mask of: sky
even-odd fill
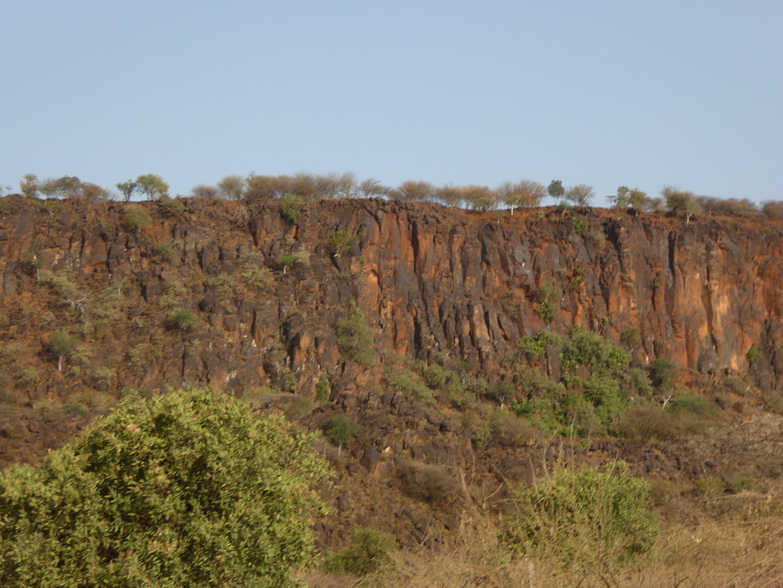
[[[196,184],[214,184],[229,174],[351,173],[395,186],[409,179],[440,185],[497,184],[524,179],[593,185],[599,205],[622,184],[657,196],[665,185],[715,197],[783,200],[779,174],[783,163],[783,3],[779,0],[535,0],[354,0],[221,0],[0,0],[3,46],[0,64],[0,185],[18,191],[18,181],[29,172],[45,178],[69,175],[113,189],[116,183],[148,173],[160,174],[171,186],[171,194],[187,195]]]

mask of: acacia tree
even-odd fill
[[[59,178],[49,179],[43,182],[40,186],[40,191],[48,198],[74,198],[79,197],[82,183],[78,177],[72,176],[64,176]]]
[[[546,190],[543,185],[537,182],[529,180],[522,180],[515,183],[508,182],[503,184],[498,188],[498,192],[503,202],[510,207],[512,215],[516,207],[533,207],[538,206],[546,194]]]
[[[75,348],[77,343],[76,340],[69,335],[65,331],[57,330],[50,335],[48,342],[48,348],[53,354],[57,356],[58,362],[57,366],[58,372],[62,371],[62,359]]]
[[[230,200],[239,200],[243,198],[246,185],[246,181],[242,176],[236,175],[229,175],[222,179],[217,185],[218,192],[221,197]]]
[[[137,182],[129,179],[128,181],[116,184],[117,188],[123,196],[125,202],[130,202],[132,195],[139,187]]]
[[[557,204],[559,201],[565,194],[565,188],[560,180],[552,180],[548,186],[547,191],[550,197],[554,199]]]
[[[158,174],[147,174],[145,175],[141,175],[137,178],[136,183],[139,191],[147,196],[147,200],[157,200],[168,193],[169,188],[169,184],[164,181]]]
[[[585,207],[589,205],[589,202],[594,198],[594,191],[591,186],[584,184],[580,184],[569,188],[565,193],[564,198],[571,202],[576,206]]]
[[[668,210],[674,212],[684,212],[686,217],[686,224],[689,224],[691,217],[695,214],[697,214],[703,210],[703,207],[692,192],[680,190],[667,185],[662,191],[662,196],[665,201]]]
[[[37,197],[38,193],[40,189],[40,184],[38,178],[36,174],[26,174],[20,182],[19,184],[21,192],[26,196],[33,198]]]

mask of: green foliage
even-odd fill
[[[323,375],[319,378],[316,384],[316,397],[320,403],[325,404],[331,401],[332,389],[332,384],[330,380],[327,376]]]
[[[144,231],[150,227],[152,223],[151,217],[145,209],[137,205],[129,205],[126,209],[123,216],[122,223],[126,228],[134,232],[139,232]]]
[[[27,389],[35,387],[40,381],[40,376],[37,370],[31,366],[22,370],[21,374],[16,378],[16,386],[20,388],[25,388]]]
[[[324,507],[308,486],[326,475],[326,463],[311,452],[312,435],[294,434],[282,417],[258,417],[245,402],[208,389],[179,391],[145,401],[133,396],[86,433],[83,438],[51,453],[40,467],[16,466],[0,474],[0,539],[0,581],[7,586],[182,586],[187,585],[292,586],[291,569],[304,563],[314,547],[309,527],[312,515]]]
[[[86,299],[86,294],[78,289],[71,277],[64,272],[40,271],[39,282],[49,287],[57,295],[59,304],[66,306],[81,313]]]
[[[171,242],[158,242],[153,248],[153,253],[161,257],[170,263],[176,262],[180,257],[180,253],[176,247],[175,248]]]
[[[157,200],[168,194],[169,186],[159,175],[153,174],[147,174],[145,175],[140,175],[136,181],[138,191],[139,191],[147,196],[147,200]]]
[[[553,555],[565,566],[593,567],[611,566],[650,549],[654,544],[659,532],[659,525],[650,508],[648,483],[631,476],[624,463],[617,463],[607,473],[588,469],[577,470],[560,467],[550,478],[531,487],[518,490],[519,511],[502,535],[505,545],[513,552],[523,555]]]
[[[638,328],[633,327],[624,331],[621,337],[622,342],[624,346],[630,350],[635,349],[641,345],[641,337],[640,332]]]
[[[238,295],[238,286],[236,280],[230,274],[221,274],[208,279],[206,283],[207,287],[217,295],[219,299],[225,303],[233,303]]]
[[[364,314],[355,301],[351,301],[350,311],[346,316],[336,319],[336,331],[338,347],[346,358],[366,366],[374,365],[374,351],[373,347],[374,341],[373,333],[368,324]]]
[[[77,341],[66,332],[61,330],[52,332],[49,338],[47,344],[48,349],[58,358],[58,371],[61,371],[63,357],[72,351],[77,346]]]
[[[662,390],[666,390],[672,387],[677,378],[677,369],[675,364],[671,361],[663,357],[659,357],[650,365],[650,378],[654,387]]]
[[[115,184],[117,188],[123,196],[125,202],[129,202],[133,194],[138,188],[138,184],[134,181],[129,179],[128,181]]]
[[[435,396],[433,390],[426,385],[415,372],[404,368],[393,369],[388,369],[385,375],[386,382],[389,388],[403,393],[425,403],[431,403],[435,401]]]
[[[296,194],[286,194],[281,199],[281,206],[280,211],[281,215],[284,219],[292,224],[297,224],[304,212],[305,206],[305,201],[303,197]]]
[[[358,238],[358,235],[346,227],[342,229],[338,230],[331,234],[330,239],[330,246],[332,253],[332,255],[338,258],[350,252],[355,242]]]
[[[276,258],[274,262],[274,265],[285,273],[289,267],[309,267],[310,263],[310,253],[307,251],[300,251],[281,255]]]
[[[690,414],[699,417],[707,417],[713,415],[717,412],[717,408],[715,404],[703,396],[692,394],[678,394],[671,399],[666,408],[675,413],[681,412]]]
[[[587,218],[577,216],[572,217],[572,224],[574,228],[578,234],[584,236],[590,228],[590,224]]]
[[[497,402],[502,404],[511,399],[515,392],[514,386],[512,382],[505,380],[496,384],[489,389],[488,395]]]
[[[359,431],[359,426],[356,421],[344,414],[339,413],[332,416],[326,423],[324,430],[325,436],[329,442],[340,447],[352,446]]]
[[[541,285],[538,291],[538,304],[536,311],[542,319],[547,326],[557,317],[557,303],[562,295],[560,289],[553,285]]]
[[[749,366],[753,366],[759,362],[761,358],[761,351],[758,345],[753,344],[749,349],[746,355],[746,358],[748,362]]]
[[[162,215],[166,217],[179,217],[185,212],[185,205],[183,201],[180,197],[172,198],[166,195],[162,195],[157,204]]]
[[[389,553],[397,550],[397,545],[393,537],[385,533],[367,527],[356,527],[351,532],[351,545],[345,549],[327,554],[324,560],[323,567],[324,571],[331,573],[356,575],[361,576],[371,573],[390,560]]]
[[[167,315],[166,324],[167,328],[185,331],[191,330],[199,322],[199,318],[189,309],[180,308],[174,310]]]

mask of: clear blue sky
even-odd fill
[[[171,184],[172,194],[187,194],[195,184],[214,184],[227,174],[267,174],[353,172],[361,179],[373,177],[393,187],[406,180],[491,185],[522,179],[592,185],[601,197],[623,184],[657,195],[666,184],[710,196],[783,200],[783,3],[779,0],[594,0],[377,1],[373,0],[202,1],[196,0],[0,0],[3,47],[0,59],[0,185],[17,187],[22,175],[34,172],[41,178],[71,175],[108,187],[145,173],[158,173]]]

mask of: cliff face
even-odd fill
[[[307,395],[324,372],[346,389],[353,389],[356,370],[346,364],[336,344],[335,324],[355,299],[375,332],[375,347],[381,361],[393,354],[430,360],[437,353],[450,354],[495,379],[520,337],[548,328],[563,332],[578,324],[628,346],[638,362],[665,356],[681,366],[704,373],[752,371],[762,387],[781,387],[783,376],[783,224],[769,219],[682,219],[650,215],[628,216],[601,210],[575,211],[468,212],[431,205],[376,200],[309,202],[297,226],[282,218],[278,201],[251,203],[187,201],[182,211],[152,203],[135,205],[151,214],[150,227],[138,227],[128,220],[126,204],[37,201],[16,197],[5,199],[0,222],[0,269],[4,297],[0,303],[0,325],[6,345],[14,343],[14,359],[6,352],[4,385],[12,387],[25,367],[34,367],[41,377],[32,384],[36,395],[61,396],[76,386],[100,387],[94,373],[103,366],[107,387],[178,385],[202,380],[218,386],[285,382]],[[45,349],[45,335],[59,329],[75,334],[91,352],[84,371],[59,374]],[[166,317],[179,308],[191,309],[199,321],[189,331],[173,327]],[[273,270],[263,286],[246,279],[250,267]],[[356,238],[335,249],[333,236],[338,230]],[[75,290],[69,294],[59,291],[51,276],[64,278]],[[746,357],[754,345],[761,351],[751,367]]]

